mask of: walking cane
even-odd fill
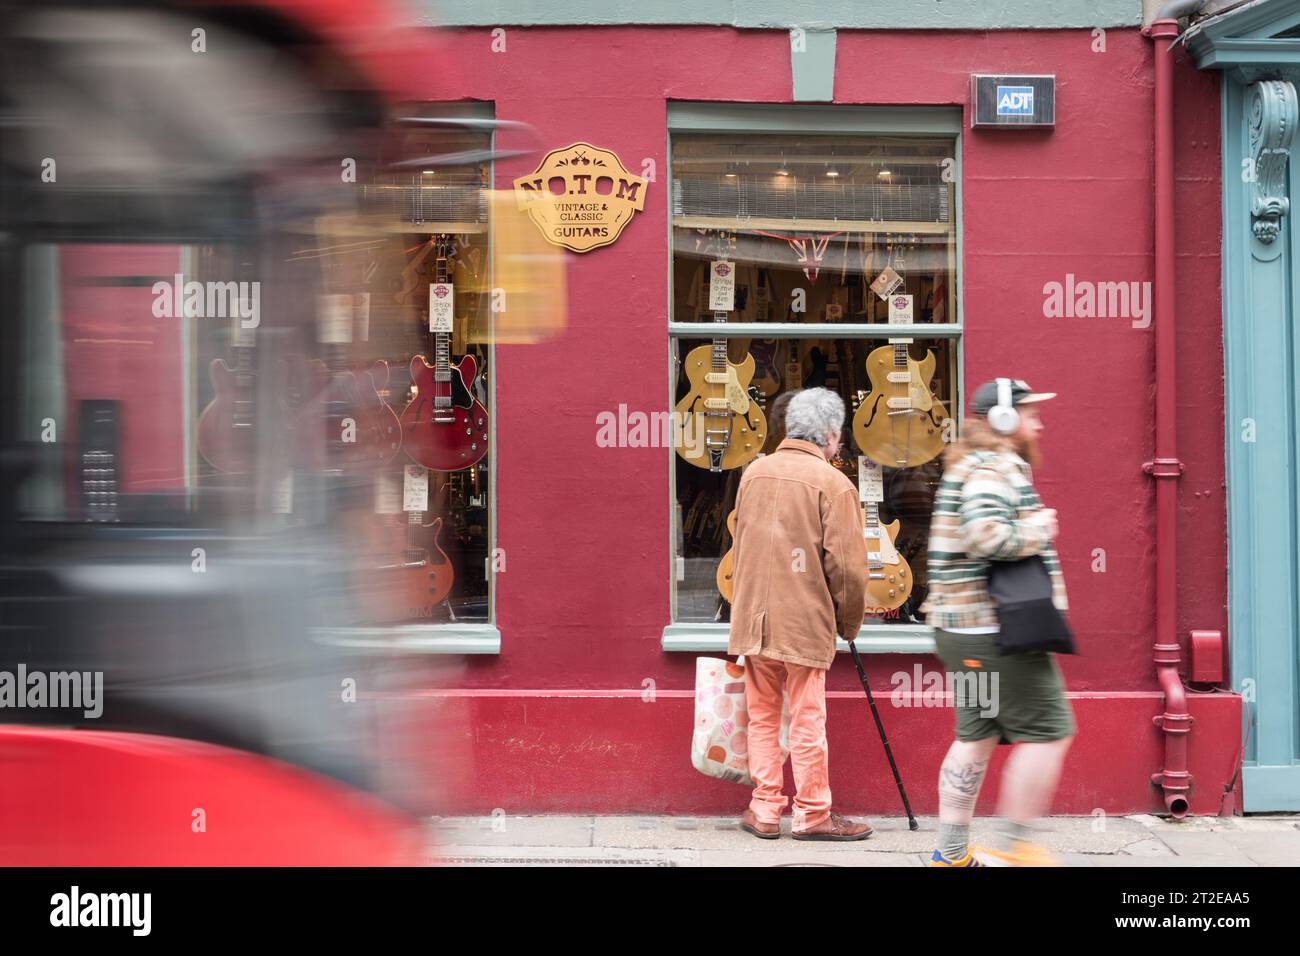
[[[854,642],[849,640],[848,644],[863,687],[866,693],[874,719],[909,821],[909,830],[914,831],[918,830],[918,824],[913,814],[895,761],[866,676],[859,653]]]

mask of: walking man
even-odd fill
[[[964,429],[963,437],[945,451],[945,469],[935,501],[928,548],[930,590],[922,607],[935,631],[936,652],[958,687],[969,687],[967,680],[985,681],[996,689],[995,706],[983,709],[981,703],[956,701],[956,737],[940,768],[940,840],[929,865],[938,867],[1060,865],[1031,838],[1033,821],[1048,811],[1076,727],[1060,673],[1050,653],[1039,651],[1002,657],[994,646],[999,628],[996,606],[986,590],[990,563],[1040,555],[1052,579],[1052,603],[1063,613],[1067,607],[1064,583],[1053,542],[1058,532],[1055,510],[1044,508],[1032,483],[1031,466],[1039,465],[1038,437],[1043,429],[1037,406],[1056,393],[1034,393],[1024,381],[1001,379],[979,386],[972,401],[973,416]],[[999,743],[1015,744],[1003,771],[998,815],[1007,820],[995,846],[973,853],[968,844],[969,826],[989,761]]]
[[[862,840],[871,835],[871,826],[849,820],[832,810],[826,734],[825,676],[836,655],[836,634],[851,642],[856,636],[864,619],[866,548],[856,486],[828,462],[838,453],[846,411],[840,395],[821,387],[795,393],[785,412],[786,437],[773,453],[750,464],[741,480],[736,502],[735,587],[728,652],[746,658],[745,690],[749,722],[748,745],[749,770],[757,785],[740,826],[758,838],[777,839],[787,799],[782,793],[783,765],[779,739],[784,684],[790,711],[789,743],[796,788],[792,827],[794,840]]]

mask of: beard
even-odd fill
[[[1017,435],[1013,439],[1016,451],[1032,468],[1038,468],[1041,462],[1041,452],[1037,438],[1033,437]]]

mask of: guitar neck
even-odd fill
[[[728,363],[728,340],[724,337],[713,338],[712,365],[714,371],[725,371]],[[726,324],[728,320],[728,315],[726,311],[714,310],[714,322],[720,324]]]
[[[435,381],[449,382],[451,378],[450,359],[451,335],[444,331],[436,331],[435,336]],[[435,279],[438,284],[444,284],[448,282],[449,271],[448,236],[438,236],[437,243],[435,265]]]
[[[250,428],[253,423],[253,371],[252,348],[248,346],[236,346],[233,348],[235,363],[233,374],[237,395],[232,406],[232,420],[235,428]]]

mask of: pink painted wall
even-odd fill
[[[484,721],[522,722],[541,746],[511,748],[498,731],[478,741],[477,763],[497,766],[491,776],[470,775],[464,806],[620,811],[709,805],[716,786],[688,769],[689,707],[664,707],[651,743],[639,729],[638,762],[680,769],[647,791],[632,778],[612,788],[584,773],[565,773],[559,755],[593,735],[616,746],[620,731],[603,723],[608,711],[579,696],[529,713],[528,692],[560,688],[618,690],[635,699],[647,677],[662,691],[692,688],[694,655],[662,653],[659,640],[670,615],[668,455],[663,449],[601,449],[594,442],[596,414],[624,403],[635,410],[667,407],[667,101],[790,102],[790,44],[785,31],[627,28],[507,29],[507,51],[494,54],[487,29],[445,33],[447,59],[428,64],[427,98],[494,100],[497,116],[532,123],[542,151],[583,139],[613,150],[635,171],[651,157],[660,173],[642,212],[612,247],[569,258],[570,321],[563,337],[543,345],[500,347],[497,354],[498,544],[506,550],[508,571],[499,578],[500,657],[468,659],[449,683],[430,672],[411,683],[497,691],[464,712],[471,724],[453,733],[482,738]],[[1089,31],[839,33],[836,103],[966,106],[971,72],[1056,73],[1058,126],[1049,132],[964,132],[962,275],[966,387],[1008,373],[1061,396],[1047,409],[1040,491],[1060,513],[1060,547],[1081,654],[1062,663],[1071,691],[1088,692],[1090,717],[1070,760],[1064,792],[1079,792],[1084,774],[1104,792],[1076,800],[1128,810],[1157,794],[1142,778],[1114,780],[1113,742],[1131,735],[1135,752],[1158,758],[1158,733],[1123,695],[1158,690],[1152,664],[1153,486],[1140,467],[1153,451],[1154,337],[1123,319],[1044,318],[1042,289],[1049,280],[1142,281],[1152,280],[1152,49],[1136,30],[1110,30],[1105,53],[1092,53]],[[1220,308],[1218,77],[1197,73],[1180,53],[1177,84],[1180,456],[1187,465],[1180,494],[1178,630],[1227,627]],[[1216,767],[1213,789],[1231,773],[1237,711],[1207,707],[1192,737],[1192,756]],[[904,766],[932,786],[927,762],[908,764],[919,740],[932,750],[949,724],[900,709],[886,714]],[[835,780],[877,794],[874,771],[833,749]],[[915,657],[887,654],[868,662],[874,686],[887,693],[893,671],[911,669]],[[497,164],[498,189],[533,168],[535,156]],[[857,684],[852,665],[842,660],[832,670],[828,688],[852,693]],[[1096,548],[1106,549],[1106,573],[1090,570]],[[1149,759],[1122,772],[1132,775],[1158,769]]]

